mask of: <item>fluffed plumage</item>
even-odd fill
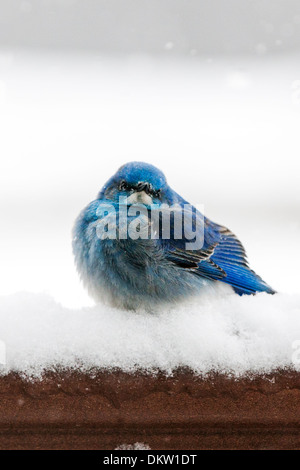
[[[175,302],[199,293],[203,288],[212,289],[220,282],[228,284],[239,294],[253,294],[257,292],[265,292],[273,294],[274,290],[249,268],[244,247],[234,234],[227,228],[212,222],[193,207],[189,210],[184,209],[187,202],[168,185],[163,173],[152,165],[140,162],[131,162],[121,167],[113,177],[106,183],[95,201],[91,202],[81,213],[75,223],[73,234],[73,250],[78,271],[90,294],[97,300],[106,300],[112,305],[127,309],[150,308],[157,304]],[[144,204],[149,210],[149,226],[150,224],[150,204],[153,203],[158,210],[165,205],[171,206],[176,204],[185,212],[185,216],[194,231],[199,221],[204,225],[204,237],[202,247],[196,250],[186,249],[186,243],[191,237],[186,232],[181,240],[174,237],[174,221],[171,216],[170,235],[169,239],[164,239],[160,230],[157,239],[118,239],[101,238],[96,234],[102,208],[110,203],[118,217],[120,209],[119,196],[127,197],[127,204]],[[119,220],[117,216],[116,225],[119,231]]]

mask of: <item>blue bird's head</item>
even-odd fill
[[[126,196],[129,204],[136,203],[141,203],[147,205],[154,203],[159,203],[166,202],[168,187],[166,179],[163,173],[153,165],[141,162],[131,162],[122,166],[109,180],[102,189],[98,197],[118,202],[120,196]]]

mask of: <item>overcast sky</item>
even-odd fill
[[[14,47],[47,48],[79,50],[94,50],[105,53],[124,54],[132,53],[182,55],[223,54],[241,53],[258,54],[286,52],[300,50],[300,0],[71,0],[0,0],[0,47]]]

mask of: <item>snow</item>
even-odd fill
[[[151,450],[151,449],[148,444],[146,444],[142,442],[137,442],[133,444],[122,444],[115,449],[116,450]]]
[[[69,309],[60,305],[49,296],[41,294],[17,294],[0,297],[1,340],[6,346],[6,365],[1,367],[3,375],[13,370],[29,376],[41,376],[44,370],[74,369],[92,373],[99,368],[113,369],[118,368],[131,372],[142,369],[151,373],[158,369],[170,374],[177,367],[189,367],[198,374],[206,374],[212,370],[237,375],[270,372],[278,368],[297,368],[297,363],[293,364],[295,343],[299,353],[300,325],[300,295],[277,294],[273,296],[265,294],[240,297],[230,292],[229,288],[222,286],[218,295],[204,294],[198,298],[184,303],[174,308],[166,308],[154,313],[121,311],[102,305],[78,309]]]

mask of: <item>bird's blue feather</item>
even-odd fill
[[[98,299],[106,296],[112,304],[128,308],[136,308],[140,306],[152,306],[158,302],[168,302],[175,301],[197,292],[207,285],[213,285],[217,280],[230,285],[239,295],[260,292],[274,293],[274,290],[249,268],[244,247],[234,234],[224,226],[214,223],[189,204],[177,193],[170,188],[162,172],[151,165],[134,162],[123,166],[104,186],[97,198],[84,209],[75,223],[73,245],[76,263],[79,271],[91,294]],[[176,204],[185,216],[189,228],[182,230],[182,238],[176,237],[174,219],[170,216],[170,236],[165,239],[160,229],[158,239],[137,240],[103,239],[97,235],[97,224],[101,218],[99,209],[111,203],[116,216],[116,228],[121,230],[119,215],[119,196],[123,194],[120,184],[123,180],[133,187],[147,187],[143,183],[148,183],[148,191],[152,191],[156,210],[160,212],[162,204],[172,206]],[[195,239],[195,230],[201,241],[201,246],[190,250],[186,245]],[[149,207],[149,224],[151,215]]]
[[[232,286],[238,294],[249,294],[257,292],[263,292],[274,293],[275,291],[268,285],[253,271],[249,268],[245,250],[241,243],[232,232],[225,227],[214,223],[195,210],[189,214],[193,219],[193,227],[195,227],[195,220],[197,216],[204,220],[204,239],[203,248],[197,251],[190,251],[184,250],[184,259],[186,263],[186,267],[190,269],[195,273],[211,280],[220,280]],[[177,240],[172,238],[164,244],[167,250],[167,257],[181,266],[183,257],[182,252],[187,239]],[[191,265],[196,260],[197,256],[204,259],[199,259],[197,268],[188,265],[188,259]],[[210,249],[211,253],[208,257],[205,256]]]

